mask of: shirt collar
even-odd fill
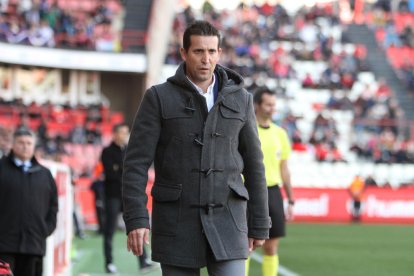
[[[14,158],[14,163],[15,161],[16,166],[20,167],[21,166],[27,167],[28,168],[32,166],[32,164],[31,160],[24,161],[24,162],[21,160],[17,158]]]
[[[213,89],[215,84],[216,78],[214,73],[213,76],[213,80],[212,82],[207,89],[207,94],[209,94],[213,93]],[[205,94],[203,90],[201,88],[191,81],[191,79],[186,76],[187,78],[194,86],[201,95],[204,95]]]

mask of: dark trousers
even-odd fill
[[[105,211],[104,206],[104,190],[103,185],[104,185],[102,181],[97,180],[92,183],[91,189],[93,190],[95,198],[95,209],[97,217],[98,223],[99,228],[98,229],[98,233],[103,235],[104,231]]]
[[[10,266],[14,276],[42,276],[43,266],[43,257],[39,255],[21,254],[17,254],[9,253],[11,254],[4,253],[0,253],[0,259],[10,264]]]
[[[113,263],[113,257],[112,253],[113,249],[112,242],[113,244],[113,236],[117,227],[118,217],[122,210],[122,204],[121,199],[115,198],[105,198],[105,213],[104,236],[104,248],[105,260],[106,264]],[[144,249],[143,255],[138,257],[140,266],[140,267],[144,267],[147,259],[147,255]]]
[[[210,276],[245,276],[245,259],[239,259],[235,260],[223,261],[219,262],[215,261],[207,264],[207,271]],[[163,264],[161,264],[162,274],[164,276],[200,276],[200,268],[190,268],[180,267]]]

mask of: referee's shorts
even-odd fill
[[[269,215],[271,219],[272,223],[269,233],[269,238],[277,238],[285,236],[285,216],[284,212],[283,199],[281,194],[279,185],[276,185],[268,187],[268,195]]]

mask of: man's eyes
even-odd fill
[[[197,54],[201,54],[204,53],[204,50],[195,50],[194,52]],[[211,54],[213,54],[217,52],[216,50],[209,50],[208,52]]]

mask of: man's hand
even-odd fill
[[[257,248],[258,247],[262,246],[264,244],[265,240],[260,240],[251,238],[247,239],[249,240],[249,252],[251,252]]]
[[[293,210],[294,206],[292,204],[288,204],[288,205],[285,216],[287,221],[292,221],[294,219]]]
[[[149,229],[145,228],[140,228],[129,232],[128,235],[127,243],[127,247],[128,251],[132,251],[134,255],[139,256],[143,255],[143,246],[145,241],[145,244],[149,244]]]

